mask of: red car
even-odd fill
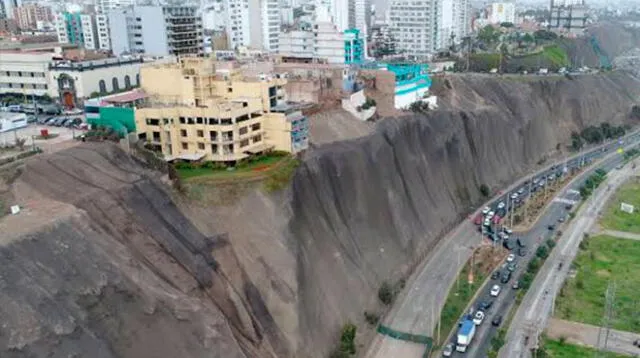
[[[482,213],[480,213],[475,217],[474,222],[474,224],[477,225],[481,225],[483,223],[484,217]]]
[[[493,224],[498,224],[500,223],[502,219],[499,215],[495,215],[492,220]]]

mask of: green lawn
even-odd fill
[[[545,47],[543,53],[545,57],[555,65],[561,66],[565,66],[569,64],[568,55],[566,51],[557,45],[552,45],[554,46],[549,46]]]
[[[605,295],[609,282],[615,282],[615,290],[614,313],[611,323],[612,328],[625,331],[640,333],[640,241],[625,239],[620,239],[607,236],[598,236],[589,239],[581,244],[581,249],[574,263],[577,273],[576,277],[568,279],[557,298],[555,315],[563,319],[595,325],[601,325],[603,317],[605,302]]]
[[[554,340],[546,339],[543,344],[544,346],[544,350],[549,358],[575,358],[594,357],[597,351],[589,347],[580,346]],[[619,354],[611,352],[604,352],[604,354],[599,356],[605,358],[628,358],[629,356]]]
[[[204,176],[208,178],[220,178],[235,177],[252,176],[260,174],[262,170],[273,166],[283,160],[288,160],[290,156],[275,155],[270,156],[265,156],[244,165],[239,165],[234,168],[212,168],[200,167],[194,168],[180,167],[176,167],[178,173],[182,179],[187,179]]]
[[[602,227],[608,229],[636,233],[640,233],[640,181],[635,179],[625,184],[618,190],[613,199],[609,204],[601,221]],[[634,205],[635,209],[634,214],[630,214],[620,211],[620,204],[623,202],[629,204]]]

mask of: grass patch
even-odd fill
[[[467,262],[458,276],[459,284],[454,284],[448,295],[441,313],[440,319],[441,331],[443,334],[441,339],[446,339],[448,334],[458,323],[467,306],[478,290],[484,283],[490,272],[499,264],[506,254],[502,249],[499,249],[501,254],[492,253],[492,247],[481,247],[475,255],[473,274],[475,281],[471,284],[468,283],[469,274],[471,266],[471,261]]]
[[[608,229],[636,233],[640,233],[640,180],[636,179],[633,179],[619,188],[613,199],[609,204],[601,221],[601,227]],[[625,213],[620,210],[620,205],[622,202],[633,205],[636,209],[633,214]]]
[[[221,165],[208,165],[194,166],[194,167],[187,165],[176,165],[176,169],[180,178],[184,180],[196,177],[205,176],[211,178],[240,177],[258,175],[269,169],[276,164],[287,159],[288,155],[267,155],[258,157],[254,160],[245,162],[240,162],[234,167],[228,167]]]
[[[558,358],[571,358],[594,357],[598,351],[592,348],[549,339],[544,339],[542,351],[543,349],[547,357]],[[609,352],[600,352],[599,357],[608,358],[627,358],[630,356]]]
[[[543,52],[543,56],[547,58],[551,63],[557,66],[566,66],[569,64],[569,60],[568,55],[566,51],[560,47],[556,45],[551,45],[553,46],[548,46],[544,48]]]
[[[300,163],[298,159],[290,157],[283,162],[273,170],[267,178],[264,184],[267,192],[272,192],[277,191],[282,189],[288,185],[296,169]]]
[[[59,134],[57,133],[50,133],[46,136],[40,135],[35,136],[35,139],[38,140],[46,140],[55,138],[59,136]]]
[[[614,313],[611,323],[612,328],[625,331],[640,333],[640,297],[637,292],[640,284],[640,242],[626,239],[620,239],[604,235],[586,239],[581,245],[581,249],[573,265],[578,270],[575,278],[567,280],[556,301],[556,316],[563,319],[595,325],[601,325],[604,313],[605,299],[605,294],[610,281],[615,281],[616,286],[614,306]]]

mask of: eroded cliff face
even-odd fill
[[[380,282],[401,277],[481,198],[478,188],[483,182],[495,188],[510,182],[568,143],[570,132],[591,124],[625,122],[632,104],[640,102],[640,81],[623,73],[575,78],[503,78],[475,76],[437,78],[433,90],[440,98],[441,110],[380,121],[372,135],[320,146],[305,157],[287,190],[269,195],[256,188],[246,188],[236,202],[205,206],[172,195],[153,172],[111,145],[87,144],[55,154],[35,157],[3,186],[24,209],[22,214],[0,219],[1,288],[0,303],[0,357],[46,356],[51,351],[64,358],[70,355],[105,357],[324,357],[335,344],[340,326],[349,320],[361,324],[363,311],[375,304]]]
[[[291,235],[297,245],[300,321],[308,346],[318,342],[330,342],[339,326],[347,320],[361,321],[362,312],[374,300],[381,281],[395,276],[433,246],[440,235],[461,219],[471,206],[480,202],[479,187],[483,182],[495,188],[510,182],[567,144],[571,131],[602,122],[623,123],[627,118],[632,104],[640,102],[640,81],[623,73],[613,73],[608,75],[586,76],[573,80],[561,78],[498,78],[486,76],[451,77],[436,80],[435,92],[440,96],[442,109],[425,115],[413,115],[383,121],[372,136],[321,148],[304,161],[293,181]]]

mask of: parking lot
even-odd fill
[[[78,136],[85,132],[83,130],[74,128],[60,127],[35,123],[31,123],[26,127],[11,131],[0,133],[0,146],[6,146],[15,144],[16,138],[25,139],[25,148],[35,145],[40,148],[46,153],[50,153],[67,148],[76,144],[76,141],[73,140],[74,135]],[[42,138],[42,130],[47,130],[49,135],[48,139]],[[84,119],[82,115],[78,116],[66,116],[65,117]],[[49,118],[53,116],[38,116],[38,120],[44,117]]]

